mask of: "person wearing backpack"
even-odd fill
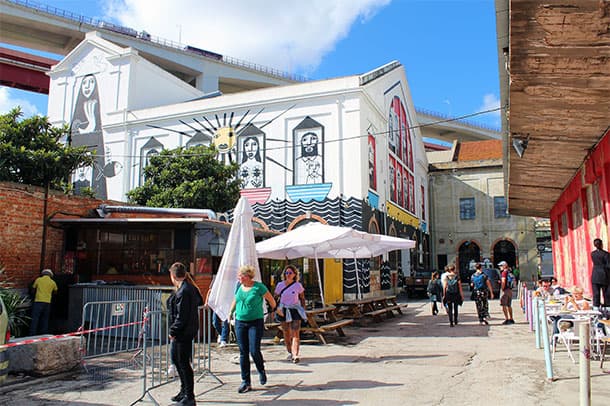
[[[488,325],[489,312],[488,299],[489,295],[493,300],[493,291],[491,283],[486,275],[482,271],[481,264],[475,264],[475,272],[471,278],[471,287],[473,290],[473,296],[475,303],[480,325]]]
[[[458,308],[463,302],[464,298],[461,283],[457,274],[455,267],[451,267],[443,286],[443,301],[447,310],[451,328],[458,324]]]
[[[505,317],[505,321],[501,324],[505,325],[514,324],[512,308],[512,299],[513,293],[512,291],[515,279],[506,261],[501,261],[498,265],[501,270],[501,292],[500,303],[502,307],[503,313]]]
[[[431,303],[432,309],[432,315],[438,315],[438,310],[437,301],[442,301],[442,286],[440,282],[439,275],[438,271],[434,271],[431,276],[431,279],[428,284],[427,289],[427,293]]]

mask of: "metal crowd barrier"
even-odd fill
[[[170,373],[171,360],[170,351],[170,342],[166,339],[169,335],[169,320],[167,311],[146,311],[144,318],[144,324],[141,351],[134,355],[134,361],[141,363],[142,373],[142,396],[131,404],[133,405],[147,398],[154,403],[159,404],[151,394],[152,390],[173,381],[177,377]],[[212,311],[204,307],[199,307],[199,332],[193,341],[192,364],[197,383],[207,376],[214,378],[220,384],[224,383],[211,371],[211,341]]]
[[[141,345],[143,321],[143,316],[148,305],[148,301],[136,300],[129,301],[114,301],[92,302],[86,303],[82,312],[82,323],[80,327],[80,331],[93,330],[81,336],[81,350],[85,359],[138,350]]]

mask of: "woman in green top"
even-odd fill
[[[250,354],[259,373],[260,384],[265,385],[267,380],[261,348],[261,342],[264,326],[263,300],[267,300],[271,307],[271,313],[276,309],[276,301],[263,283],[254,281],[255,268],[249,265],[245,265],[238,270],[238,278],[240,285],[236,292],[231,308],[231,314],[235,313],[235,327],[236,337],[240,352],[240,366],[242,382],[238,390],[239,394],[251,391],[250,362]]]

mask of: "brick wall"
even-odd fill
[[[5,268],[5,274],[14,283],[16,288],[23,289],[39,274],[42,245],[44,202],[44,188],[35,186],[4,182],[0,182],[0,262]],[[86,216],[101,204],[117,204],[113,202],[68,195],[52,190],[49,193],[47,213],[48,217],[77,217]],[[63,230],[48,226],[47,231],[46,253],[44,261],[44,267],[56,271],[60,269],[64,235]]]

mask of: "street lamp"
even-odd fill
[[[214,257],[222,256],[224,252],[226,245],[226,241],[219,230],[214,229],[214,236],[209,242],[210,253]]]

